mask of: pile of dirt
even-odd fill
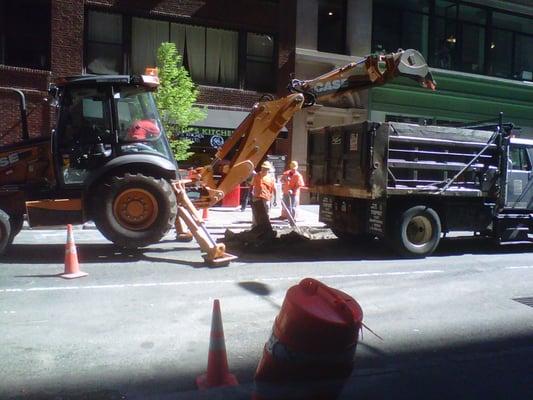
[[[218,240],[224,243],[228,249],[236,249],[247,250],[257,252],[268,252],[307,243],[313,240],[328,239],[335,237],[329,229],[323,228],[300,227],[298,230],[288,227],[266,232],[258,232],[253,230],[244,231],[236,233],[228,229],[224,232],[224,237]]]

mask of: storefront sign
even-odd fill
[[[190,140],[196,145],[201,145],[201,146],[217,148],[222,147],[226,139],[230,137],[233,133],[232,129],[221,128],[205,127],[192,126],[188,132],[184,132],[177,134],[181,138],[185,138]]]

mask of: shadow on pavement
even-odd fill
[[[240,243],[231,242],[226,244],[228,251],[237,255],[242,262],[255,262],[306,261],[349,261],[372,260],[392,260],[401,258],[388,247],[384,241],[376,240],[362,244],[350,243],[337,239],[302,240],[284,242],[278,238],[276,241],[258,244],[251,244],[244,246]],[[468,254],[477,255],[533,253],[533,244],[528,242],[512,243],[500,245],[495,244],[490,239],[475,237],[444,238],[435,252],[429,257],[443,257]]]
[[[232,242],[226,243],[227,251],[238,256],[241,262],[332,261],[387,260],[392,260],[400,258],[386,246],[384,241],[376,240],[362,244],[349,244],[338,239],[290,240],[277,239],[273,241],[245,246],[240,243]],[[122,263],[142,261],[170,263],[189,266],[195,268],[209,268],[210,266],[202,261],[192,261],[183,257],[177,258],[174,253],[194,250],[200,254],[198,247],[180,247],[179,243],[172,247],[154,247],[132,250],[118,248],[111,244],[92,244],[82,243],[77,245],[80,262],[87,263]],[[469,254],[477,255],[498,254],[514,254],[533,253],[533,244],[526,242],[498,245],[486,238],[474,237],[444,238],[432,257],[442,257]],[[24,263],[31,264],[54,263],[64,263],[64,244],[14,244],[1,260],[2,264],[13,264]],[[158,257],[159,253],[169,257]],[[168,244],[174,242],[167,239]]]
[[[279,310],[281,309],[281,305],[276,302],[275,300],[270,297],[272,291],[269,285],[260,282],[250,281],[242,281],[237,283],[238,286],[247,291],[258,296],[267,303],[271,305],[274,309]]]
[[[174,247],[168,248],[152,247],[141,249],[123,249],[116,247],[112,244],[89,244],[84,243],[76,245],[80,263],[86,264],[101,263],[125,263],[143,261],[155,263],[170,263],[188,266],[195,268],[210,268],[207,264],[202,261],[192,261],[183,259],[179,259],[174,256],[176,252],[189,251],[198,251],[198,256],[200,253],[199,248],[189,247]],[[1,264],[41,264],[45,263],[64,264],[65,245],[60,244],[14,244],[5,255],[2,255]],[[23,275],[23,277],[53,277],[56,275]],[[159,257],[151,254],[169,254],[169,257]]]
[[[355,367],[338,400],[381,399],[409,400],[416,399],[478,399],[491,400],[499,399],[514,400],[530,399],[533,392],[533,381],[530,374],[533,369],[533,333],[511,335],[495,340],[471,339],[469,344],[453,345],[440,343],[438,347],[421,350],[397,349],[397,354],[387,353],[378,350],[371,352],[365,350],[364,341],[358,347],[355,358]],[[7,399],[116,400],[120,399],[237,400],[250,400],[253,387],[253,377],[262,349],[257,349],[257,359],[239,360],[231,359],[231,345],[228,349],[230,370],[237,376],[240,386],[231,388],[217,388],[198,392],[195,387],[195,377],[204,371],[189,370],[177,360],[172,367],[157,367],[149,374],[142,375],[131,365],[117,365],[112,373],[106,368],[97,381],[85,380],[81,377],[53,382],[44,382],[39,385],[29,383],[23,387],[4,387],[0,389],[0,396]],[[311,392],[318,381],[314,380],[304,383],[303,387]],[[269,330],[265,327],[265,341]],[[312,399],[316,397],[310,396],[303,398]]]

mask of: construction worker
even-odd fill
[[[263,234],[264,233],[272,233],[273,231],[269,216],[269,204],[273,196],[275,196],[275,180],[269,175],[269,171],[272,169],[272,165],[269,161],[265,161],[261,166],[261,171],[253,177],[252,184],[252,197],[253,231]],[[275,201],[273,206],[276,206]]]
[[[294,220],[296,217],[296,210],[299,204],[300,192],[301,187],[305,186],[304,180],[300,172],[298,172],[298,162],[294,160],[289,163],[289,169],[283,173],[281,177],[283,200],[282,200],[289,211]],[[284,207],[282,207],[281,218],[288,218],[287,212]]]
[[[128,130],[127,135],[127,140],[132,141],[143,141],[158,138],[160,134],[160,130],[154,120],[147,120],[135,120],[131,125]]]

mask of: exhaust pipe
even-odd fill
[[[13,88],[8,89],[18,94],[19,96],[20,117],[21,121],[22,133],[23,140],[28,140],[30,139],[29,135],[28,126],[27,112],[25,95],[24,94],[21,90]]]

